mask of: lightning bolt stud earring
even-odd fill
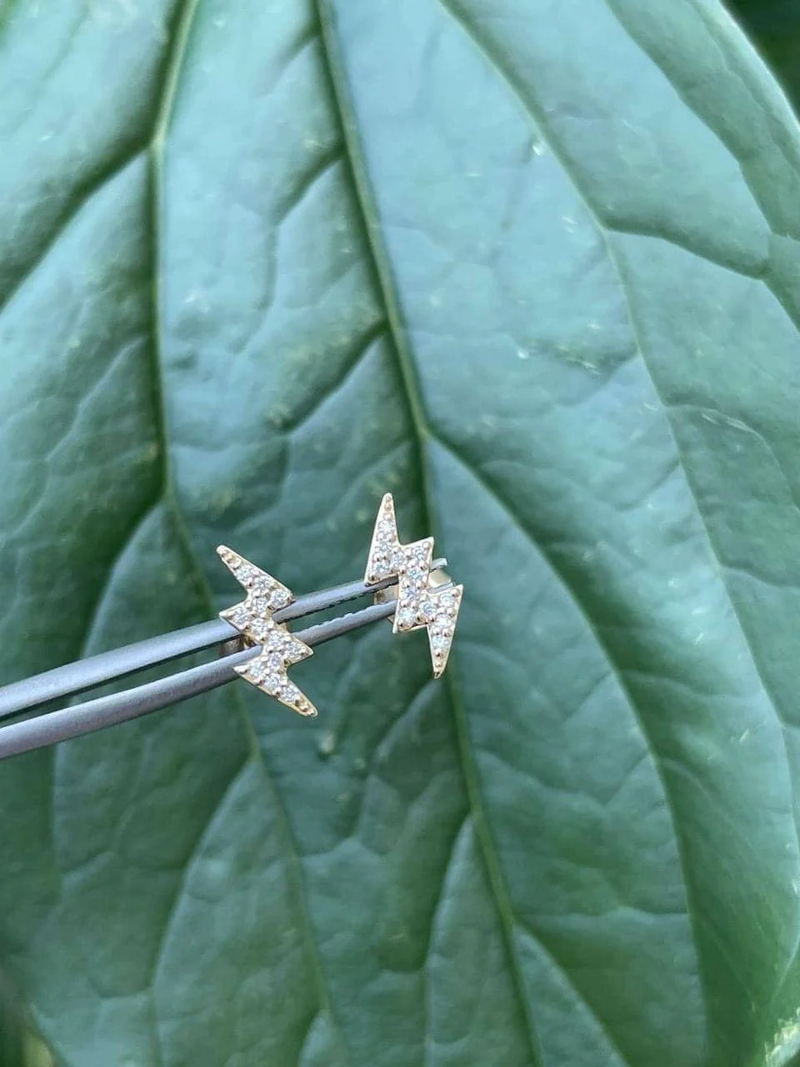
[[[221,546],[216,550],[223,562],[247,593],[245,600],[220,613],[220,617],[228,622],[244,636],[246,646],[262,646],[259,654],[234,668],[241,677],[301,715],[311,717],[318,715],[316,708],[293,682],[288,679],[287,672],[288,667],[313,655],[312,649],[273,618],[273,612],[286,608],[296,600],[289,589],[272,576],[227,547]]]
[[[463,593],[463,585],[454,585],[439,568],[444,562],[439,560],[433,565],[433,537],[403,545],[399,539],[392,493],[383,496],[375,523],[364,580],[366,585],[385,584],[388,578],[397,577],[397,584],[386,588],[376,596],[376,601],[396,594],[397,602],[393,624],[394,633],[427,628],[434,675],[438,679],[444,672],[450,652]]]

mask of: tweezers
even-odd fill
[[[217,646],[220,658],[135,687],[37,715],[0,727],[0,760],[152,713],[228,683],[239,677],[235,669],[262,651],[261,645],[242,648],[241,634],[224,619],[215,619],[64,665],[0,688],[0,723],[51,702],[64,699],[155,666]],[[390,577],[378,583],[352,582],[302,596],[273,615],[277,623],[288,623],[369,594],[383,593],[382,601],[294,633],[310,648],[394,615],[396,601],[391,594],[398,578]],[[445,568],[445,559],[436,559],[431,569]]]

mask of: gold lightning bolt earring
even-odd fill
[[[312,717],[317,716],[317,710],[297,686],[287,678],[288,667],[311,656],[313,652],[311,648],[272,618],[274,612],[296,601],[293,593],[276,579],[227,547],[221,545],[217,551],[223,562],[247,593],[245,600],[220,613],[220,617],[226,620],[240,632],[249,646],[262,646],[262,652],[235,668],[236,672],[247,681],[301,715]]]
[[[382,583],[389,577],[397,577],[397,585],[377,594],[376,601],[396,594],[397,602],[393,623],[393,633],[406,632],[427,627],[434,677],[439,679],[447,664],[463,593],[463,585],[454,585],[442,570],[432,568],[434,538],[430,537],[404,545],[399,539],[392,493],[383,496],[376,520],[364,580],[367,585]]]

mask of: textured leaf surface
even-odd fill
[[[393,490],[408,537],[435,532],[466,592],[458,645],[445,683],[431,683],[424,640],[393,638],[386,627],[323,648],[294,674],[322,714],[310,725],[240,684],[163,714],[0,766],[0,939],[58,1061],[77,1067],[361,1067],[727,1067],[786,1063],[800,1034],[800,861],[797,825],[800,629],[800,338],[800,136],[783,97],[723,9],[711,0],[415,0],[115,2],[13,0],[0,9],[0,237],[5,253],[0,271],[0,663],[4,680],[206,617],[236,596],[212,549],[222,540],[300,592],[360,574],[380,493]]]

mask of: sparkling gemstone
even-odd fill
[[[299,640],[293,640],[289,646],[285,649],[284,656],[292,663],[298,662],[306,657],[306,647]]]
[[[250,664],[248,671],[249,677],[257,683],[262,683],[265,679],[267,675],[267,666],[263,659],[259,658]]]
[[[456,604],[448,598],[443,597],[439,599],[438,608],[438,613],[443,617],[449,617],[455,614],[456,610]]]
[[[248,564],[244,564],[236,575],[237,579],[249,587],[253,587],[261,575],[258,569]]]

